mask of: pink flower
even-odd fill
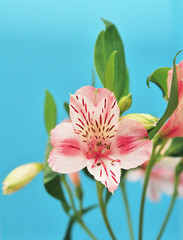
[[[141,164],[151,156],[152,144],[148,137],[146,129],[139,123],[133,120],[124,118],[119,122],[119,108],[116,100],[114,94],[105,88],[97,89],[90,86],[86,86],[78,90],[70,99],[70,114],[71,122],[63,122],[56,126],[51,132],[51,141],[53,148],[48,159],[49,165],[52,169],[54,171],[61,173],[73,173],[87,167],[88,171],[92,174],[97,181],[101,181],[108,189],[111,193],[115,191],[120,181],[121,168],[126,169],[134,168]]]
[[[172,195],[174,191],[174,174],[175,168],[178,163],[181,159],[182,158],[165,157],[165,158],[156,164],[152,170],[148,187],[147,192],[148,197],[153,201],[158,201],[161,199],[161,195],[162,193],[166,193],[168,195]],[[132,181],[144,180],[146,167],[147,163],[146,163],[141,166],[143,167],[128,172],[126,178],[127,176],[127,180]],[[179,196],[183,196],[183,174],[180,175],[180,180],[178,188],[178,194]]]
[[[178,95],[179,93],[178,100],[178,106],[174,113],[172,115],[164,126],[161,128],[160,133],[161,137],[168,138],[179,137],[183,137],[183,61],[181,61],[176,67],[177,76],[178,84]],[[171,86],[173,73],[173,69],[171,69],[168,73],[167,83],[168,93],[168,97],[170,97]]]

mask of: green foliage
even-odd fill
[[[177,137],[179,138],[175,138],[173,139],[171,144],[167,151],[165,152],[165,156],[177,157],[182,156],[183,156],[183,137]]]
[[[92,70],[92,86],[95,87],[96,83],[95,72],[93,68]]]
[[[162,90],[164,98],[167,100],[168,100],[167,91],[167,83],[168,71],[172,69],[171,68],[165,67],[164,68],[160,68],[154,71],[147,79],[147,84],[150,89],[149,83],[152,82],[153,82]]]
[[[170,97],[167,107],[163,115],[159,121],[158,122],[156,127],[151,130],[148,134],[149,134],[149,138],[152,139],[162,126],[166,121],[173,113],[177,107],[178,103],[178,85],[177,80],[176,67],[175,63],[177,55],[182,51],[179,51],[174,58],[173,63],[173,71],[172,84],[171,88]]]
[[[68,115],[69,117],[70,113],[69,108],[69,103],[68,102],[64,102],[64,108]]]
[[[109,85],[110,90],[114,92],[117,99],[118,100],[123,96],[127,94],[128,94],[128,74],[125,61],[125,57],[123,44],[119,34],[114,24],[103,19],[102,19],[106,27],[105,31],[101,31],[96,41],[94,52],[94,60],[96,71],[103,85],[108,87]],[[106,75],[109,74],[109,76]],[[117,50],[117,55],[116,53]],[[111,76],[111,81],[110,79]]]
[[[44,113],[45,125],[48,135],[50,135],[50,131],[55,127],[56,123],[57,113],[56,109],[56,105],[52,95],[51,94],[47,89],[45,92],[45,96]]]

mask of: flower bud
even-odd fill
[[[123,117],[134,120],[142,124],[146,130],[149,130],[156,126],[157,123],[159,119],[149,114],[130,114],[126,115]]]
[[[132,96],[130,92],[129,94],[123,97],[119,100],[118,105],[120,110],[120,114],[121,114],[126,111],[131,107],[132,101]]]
[[[43,170],[44,166],[43,164],[39,163],[30,163],[19,166],[12,171],[11,171],[5,179],[3,183],[3,194],[7,195],[15,192],[22,188],[30,182],[39,172]]]
[[[73,184],[77,187],[80,186],[80,180],[79,173],[77,172],[73,173],[68,174],[69,178]]]

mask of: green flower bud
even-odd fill
[[[43,164],[39,163],[30,163],[28,164],[22,165],[16,168],[8,174],[3,183],[3,194],[7,195],[15,192],[22,188],[30,182],[39,172],[43,170],[44,166]]]
[[[123,117],[134,120],[142,124],[146,129],[147,130],[149,130],[155,127],[159,119],[149,114],[130,114],[126,115]]]
[[[119,100],[118,105],[120,110],[120,114],[121,114],[126,111],[131,107],[132,101],[132,96],[130,92],[129,94],[123,97]]]

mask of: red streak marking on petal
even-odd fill
[[[109,120],[107,124],[108,125],[109,125],[111,121],[115,114],[113,114]]]
[[[112,106],[113,109],[116,103],[116,99]]]
[[[98,122],[96,121],[95,120],[96,124],[96,125],[98,129]]]
[[[82,98],[82,104],[84,108],[84,98]]]
[[[79,100],[78,96],[76,96],[77,100]]]
[[[106,113],[104,121],[104,125],[105,124],[107,119],[108,113]]]
[[[116,176],[113,171],[110,170],[110,171],[115,178]]]
[[[104,108],[106,108],[106,99],[105,97],[104,104]]]
[[[87,106],[85,102],[85,110],[87,114]]]
[[[108,173],[105,165],[103,161],[101,159],[101,162],[104,168],[105,172],[108,178]]]
[[[88,112],[88,118],[90,122],[90,112]]]
[[[115,182],[117,184],[118,184],[117,180],[112,176],[111,176]]]
[[[94,129],[94,128],[91,127],[92,130],[95,134],[96,132]]]
[[[102,125],[102,117],[100,113],[100,125]]]
[[[80,125],[76,123],[75,124],[83,130],[85,129]]]
[[[78,119],[82,124],[84,127],[85,125],[83,122],[79,117]]]
[[[102,109],[102,114],[104,111],[102,107]]]
[[[107,188],[107,182],[105,180],[105,185]]]
[[[113,135],[108,138],[112,138],[116,135]]]
[[[70,104],[70,105],[76,113],[80,113],[74,108],[74,106]]]
[[[121,154],[124,153],[128,153],[133,151],[139,148],[140,146],[141,148],[143,143],[144,145],[145,141],[144,142],[143,140],[141,144],[138,144],[140,143],[136,141],[137,139],[131,136],[119,136],[117,139],[117,147],[118,147]]]
[[[102,169],[100,169],[100,178],[102,175]]]
[[[114,125],[108,130],[110,131],[116,126]]]
[[[86,122],[86,117],[82,110],[80,109],[81,112]]]

